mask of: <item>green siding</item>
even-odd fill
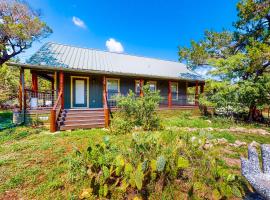
[[[69,74],[65,74],[64,77],[64,105],[66,109],[72,108],[71,107],[71,81],[70,76]]]
[[[72,76],[76,76],[89,77],[89,107],[92,108],[102,108],[103,106],[103,77],[100,75],[90,75],[86,76],[82,74],[72,74]],[[65,108],[67,109],[71,108],[71,77],[70,79],[71,74],[66,72],[64,80],[64,99]],[[123,94],[127,94],[131,89],[134,93],[135,87],[135,80],[139,80],[140,79],[130,78],[120,78],[120,92]],[[168,95],[168,80],[159,80],[153,79],[153,81],[157,81],[157,89],[160,90],[161,95],[166,96]],[[186,82],[184,81],[178,81],[178,87],[179,95],[185,95],[186,93]],[[151,80],[149,79],[143,79],[145,84],[146,83]],[[119,77],[114,77],[117,78]]]
[[[89,89],[90,87],[89,100],[90,108],[99,108],[103,107],[103,80],[101,76],[91,76],[90,78],[89,85],[90,83]]]
[[[135,89],[135,79],[129,78],[121,78],[120,81],[120,90],[121,94],[124,94],[125,95],[129,93],[129,90],[132,90],[134,93]]]

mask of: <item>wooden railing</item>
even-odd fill
[[[59,116],[61,112],[62,106],[62,97],[63,93],[64,92],[60,91],[59,95],[51,111],[50,116],[50,131],[53,132],[57,131],[57,119]]]
[[[174,106],[195,106],[196,104],[196,95],[194,94],[180,94],[172,92],[171,94],[171,98],[169,98],[169,96],[167,92],[165,93],[160,93],[161,101],[160,99],[159,105],[164,107],[165,106],[169,106],[167,107]],[[118,92],[114,92],[110,91],[110,93],[106,95],[107,101],[107,106],[110,107],[117,107],[117,101],[115,97],[119,95],[124,96],[126,95]],[[135,98],[137,98],[140,96],[135,94]]]
[[[56,101],[56,92],[55,90],[45,91],[36,91],[29,89],[25,89],[25,94],[24,98],[25,109],[39,109],[51,107],[53,106],[55,101]]]

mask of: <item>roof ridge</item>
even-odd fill
[[[115,52],[111,52],[107,50],[97,49],[98,48],[83,47],[78,45],[62,44],[64,43],[54,42],[51,41],[46,43],[43,45],[51,44],[55,44],[65,46],[78,48],[92,50],[104,52],[109,53],[124,55],[132,56],[137,57],[152,59],[163,61],[170,62],[172,62],[184,65],[185,66],[187,66],[183,63],[167,59],[163,59],[151,57],[143,56],[144,55],[139,55],[124,53]]]

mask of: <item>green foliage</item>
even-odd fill
[[[40,16],[38,12],[30,8],[28,4],[24,3],[23,1],[9,0],[2,0],[0,3],[0,17],[1,21],[0,26],[1,31],[0,40],[0,66],[11,58],[15,56],[32,45],[32,42],[43,38],[48,36],[52,31],[46,24],[46,23],[40,20]]]
[[[211,198],[214,196],[221,198],[241,197],[244,194],[242,178],[232,172],[220,158],[219,154],[199,148],[200,143],[191,143],[189,137],[184,133],[169,132],[155,133],[151,134],[147,133],[137,133],[132,135],[132,139],[124,145],[120,143],[111,142],[112,139],[105,136],[106,140],[100,141],[91,140],[89,146],[86,151],[78,151],[75,157],[82,158],[82,163],[78,162],[87,172],[87,176],[90,182],[92,195],[101,198],[103,197],[120,199],[125,197],[131,191],[141,195],[144,198],[148,198],[145,193],[153,195],[156,193],[155,188],[159,186],[162,194],[163,186],[167,184],[171,187],[173,182],[177,181],[189,188],[189,194],[191,198]],[[199,135],[200,140],[204,140],[205,135]],[[79,172],[78,170],[70,169],[71,170]],[[120,136],[110,136],[114,138]]]
[[[136,126],[142,127],[145,130],[156,130],[160,128],[160,120],[156,112],[160,99],[159,92],[151,91],[148,84],[143,87],[143,91],[144,95],[141,97],[135,97],[135,95],[131,90],[127,96],[120,96],[116,97],[117,101],[117,106],[119,107],[119,111],[114,115],[112,122],[112,128],[113,132],[118,133],[125,133],[129,132]]]
[[[185,169],[189,167],[189,163],[188,159],[187,159],[183,157],[179,157],[177,161],[177,167],[181,169]]]
[[[241,113],[248,112],[248,120],[261,120],[263,115],[259,115],[256,109],[261,109],[270,103],[269,97],[270,79],[268,69],[270,65],[270,56],[269,58],[270,47],[269,43],[270,37],[270,4],[268,0],[257,1],[255,0],[241,0],[237,5],[238,15],[238,19],[234,24],[235,29],[231,31],[216,32],[212,31],[206,31],[202,40],[197,42],[191,41],[191,48],[179,47],[179,56],[181,61],[186,60],[189,66],[194,69],[198,66],[207,65],[213,66],[213,70],[210,73],[215,76],[219,77],[220,81],[209,80],[206,87],[205,96],[201,96],[200,103],[205,106],[214,106],[219,109],[222,109],[222,113],[230,116],[234,113]]]

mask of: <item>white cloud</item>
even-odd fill
[[[84,20],[83,22],[80,18],[73,16],[72,18],[72,22],[75,23],[73,24],[81,28],[86,28],[86,26],[84,22]]]
[[[124,52],[124,49],[121,43],[112,38],[108,39],[106,42],[106,46],[108,50],[108,51],[113,52],[121,53]]]

